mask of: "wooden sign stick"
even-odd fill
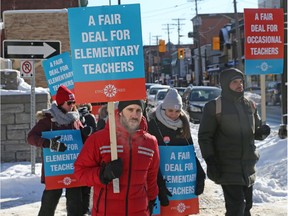
[[[108,102],[108,109],[109,121],[110,139],[111,157],[111,159],[112,161],[117,159],[118,158],[117,151],[117,146],[116,133],[115,116],[114,106],[114,102]],[[115,179],[113,179],[113,192],[116,193],[120,193],[119,177]]]

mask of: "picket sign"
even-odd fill
[[[115,117],[114,102],[108,102],[108,109],[109,121],[110,139],[111,155],[111,159],[112,161],[117,159],[118,158],[117,151],[117,147],[116,132]],[[115,178],[117,179],[113,179],[113,192],[116,193],[120,193],[119,178]]]

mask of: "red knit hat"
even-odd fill
[[[58,88],[56,95],[56,99],[57,105],[61,105],[63,104],[67,101],[75,101],[75,97],[74,95],[66,86],[62,85]]]

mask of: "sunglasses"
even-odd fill
[[[72,105],[73,103],[73,105],[77,102],[73,101],[68,101],[66,102],[68,106]]]

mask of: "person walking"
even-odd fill
[[[59,141],[60,137],[56,137],[51,139],[42,138],[42,132],[46,131],[63,130],[80,129],[82,125],[79,119],[79,114],[75,107],[75,103],[76,103],[74,94],[66,87],[62,85],[58,89],[56,95],[56,101],[52,102],[51,109],[43,110],[37,113],[37,118],[39,119],[35,126],[29,131],[27,139],[28,143],[31,145],[42,148],[49,148],[55,151],[64,152],[67,148],[66,144]],[[62,194],[62,189],[48,190],[44,189],[41,200],[41,206],[39,211],[38,216],[54,216],[57,205]],[[76,187],[74,188],[66,188],[66,200],[67,216],[82,216],[82,206],[81,187]],[[44,168],[44,164],[42,160],[42,170],[41,183],[45,184]]]
[[[75,168],[74,173],[77,179],[82,183],[89,186],[94,186],[92,216],[105,216],[103,215],[115,216],[123,215],[130,216],[146,216],[151,215],[158,192],[157,181],[157,176],[159,164],[159,153],[156,138],[147,132],[147,123],[143,115],[143,101],[139,100],[133,100],[131,101],[120,101],[115,115],[116,135],[118,159],[111,161],[111,154],[109,121],[106,123],[105,128],[94,133],[87,139],[83,148],[74,164]],[[112,180],[119,177],[120,193],[113,193],[113,187]]]
[[[96,131],[103,129],[105,127],[108,117],[108,115],[107,104],[105,104],[100,107],[98,113],[99,111],[99,118],[98,118]]]
[[[78,111],[80,115],[80,118],[81,122],[85,128],[87,128],[86,136],[82,136],[83,142],[85,144],[86,139],[92,134],[96,131],[97,125],[95,116],[92,113],[92,108],[93,110],[91,103],[87,103],[83,104],[80,104],[78,107]],[[91,195],[91,187],[87,186],[83,186],[82,188],[81,186],[82,194],[82,202],[83,206],[82,207],[83,215],[91,215],[90,204],[90,200],[93,198],[89,195]]]
[[[253,204],[253,185],[255,181],[255,166],[260,156],[256,151],[255,140],[264,140],[270,133],[270,127],[265,124],[263,126],[257,111],[256,105],[253,101],[249,100],[244,97],[244,74],[238,69],[232,68],[221,71],[220,78],[220,82],[222,90],[220,98],[210,101],[205,105],[202,119],[200,123],[198,134],[198,139],[202,155],[206,162],[207,166],[207,174],[209,178],[217,184],[222,186],[225,202],[226,212],[225,216],[250,216],[250,210]]]
[[[156,109],[151,115],[148,124],[149,131],[152,135],[156,136],[159,146],[182,146],[193,145],[193,142],[190,130],[189,117],[183,109],[182,99],[177,90],[171,87],[168,91],[162,103]],[[159,192],[158,196],[161,206],[169,206],[169,195],[171,198],[172,194],[167,188],[166,185],[166,181],[163,177],[161,170],[159,168],[158,178],[158,182]],[[197,170],[196,183],[196,187],[194,193],[195,195],[199,195],[203,193],[204,189],[205,177],[205,173],[195,153],[196,164]]]

